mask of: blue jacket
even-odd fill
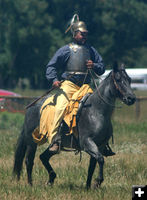
[[[46,77],[50,83],[52,83],[60,79],[58,72],[62,73],[61,74],[61,79],[65,80],[69,80],[76,84],[80,86],[82,85],[85,77],[85,75],[81,74],[76,74],[74,75],[69,78],[69,75],[65,70],[67,62],[70,56],[70,50],[69,45],[66,45],[57,50],[57,51],[47,65],[46,73]],[[94,68],[93,68],[96,73],[96,74],[101,75],[105,72],[105,69],[102,58],[99,54],[94,47],[88,45],[89,51],[90,49],[91,60],[92,60],[94,64]],[[84,83],[89,83],[90,81],[90,75],[88,75]]]

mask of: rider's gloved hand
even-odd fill
[[[61,81],[56,81],[54,82],[53,82],[52,86],[55,87],[60,87],[61,85]]]
[[[88,60],[86,64],[86,65],[88,69],[92,69],[94,65],[94,64],[92,60]]]

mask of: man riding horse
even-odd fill
[[[98,75],[102,75],[105,71],[105,69],[102,58],[93,46],[91,46],[87,43],[87,39],[88,31],[86,25],[83,21],[79,21],[78,15],[74,15],[71,24],[70,28],[73,36],[73,42],[64,46],[57,50],[57,51],[47,65],[46,76],[47,80],[51,83],[52,81],[52,86],[58,90],[56,97],[55,113],[54,118],[52,124],[52,130],[50,134],[56,135],[59,129],[59,127],[63,119],[66,107],[74,94],[79,91],[83,84],[90,84],[90,75],[87,73],[88,69],[92,69]],[[59,136],[57,141],[56,141],[54,146],[50,148],[50,151],[58,151],[60,146],[61,140],[61,136]],[[110,148],[108,143],[105,148],[104,155],[107,156],[111,156],[115,154]],[[64,71],[61,76],[63,81],[59,81],[58,72]]]

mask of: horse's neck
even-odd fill
[[[93,98],[95,103],[99,108],[101,104],[101,107],[104,111],[109,112],[113,112],[114,107],[116,98],[114,94],[113,93],[113,86],[112,81],[109,77],[109,79],[102,81],[98,88],[98,90],[97,88],[93,94]]]

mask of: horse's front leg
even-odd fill
[[[103,175],[103,169],[104,163],[104,159],[102,155],[99,151],[97,146],[94,141],[90,138],[88,138],[85,143],[85,145],[84,150],[91,156],[88,172],[87,183],[86,185],[87,189],[90,188],[91,184],[91,182],[94,171],[96,165],[96,161],[98,162],[99,166],[99,173],[98,178],[97,178],[95,183],[95,187],[99,187],[103,181],[104,180]]]
[[[50,150],[49,146],[40,156],[40,159],[42,163],[46,169],[49,175],[49,181],[46,183],[49,185],[53,185],[54,183],[55,177],[56,179],[56,174],[49,162],[50,158],[59,152],[57,151],[50,151]]]

